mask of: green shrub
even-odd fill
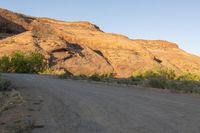
[[[200,83],[195,81],[184,81],[180,82],[181,84],[180,85],[180,89],[181,89],[188,93],[198,92],[199,91],[200,93]]]
[[[191,93],[200,93],[200,83],[195,81],[175,81],[171,81],[171,83],[173,82],[173,86],[168,86],[168,90],[169,89],[176,92]]]
[[[180,88],[180,82],[178,81],[172,80],[170,81],[166,81],[166,88],[174,91],[175,90],[179,90]]]
[[[93,75],[88,77],[89,80],[97,81],[101,81],[102,79],[102,77],[97,74],[95,74]]]
[[[108,74],[104,75],[95,74],[90,76],[83,75],[77,76],[62,76],[62,78],[71,78],[77,80],[86,80],[102,82],[108,82],[120,84],[131,85],[136,85],[149,87],[156,88],[166,89],[170,90],[174,92],[193,93],[199,93],[200,95],[200,87],[199,76],[194,74],[182,74],[178,76],[176,74],[174,70],[166,69],[160,69],[162,70],[152,71],[138,72],[134,74],[135,75],[129,78],[115,78],[111,75]]]
[[[140,78],[144,85],[148,87],[156,88],[167,89],[177,92],[192,93],[200,93],[200,76],[199,76],[196,74],[189,73],[185,73],[178,75],[176,75],[175,71],[168,69],[160,69],[162,70],[153,71],[139,72],[132,77],[135,78]]]
[[[147,80],[145,85],[148,87],[158,88],[165,89],[166,89],[167,83],[167,81],[163,79],[155,78],[151,78]]]
[[[11,67],[10,58],[8,56],[4,56],[0,58],[0,72],[9,72]]]
[[[4,91],[8,90],[11,84],[10,81],[4,79],[0,77],[0,91]]]
[[[168,69],[159,69],[161,70],[153,71],[149,70],[149,71],[142,72],[138,72],[133,75],[133,77],[141,78],[143,79],[158,78],[169,80],[174,80],[176,78],[176,74],[174,70]]]
[[[144,79],[153,78],[154,76],[154,78],[159,76],[157,72],[156,71],[152,71],[148,70],[150,71],[141,72],[141,71],[134,73],[135,74],[131,77],[134,77]]]
[[[8,72],[25,73],[37,73],[44,70],[46,66],[46,61],[45,63],[44,57],[43,55],[37,52],[34,52],[27,54],[24,53],[19,51],[15,51],[10,57],[6,56],[4,56],[1,58],[0,59],[0,71],[3,72]]]
[[[19,51],[17,51],[13,53],[11,57],[11,68],[12,72],[21,73],[28,73],[30,69],[29,67],[27,58],[26,58],[24,53]]]
[[[162,69],[158,71],[159,77],[163,79],[170,80],[175,80],[176,78],[176,74],[174,70],[170,69]]]
[[[184,81],[200,81],[200,76],[196,74],[192,73],[184,73],[180,74],[177,78],[177,80]]]
[[[113,75],[111,74],[106,74],[98,75],[100,74],[96,74],[92,75],[88,77],[86,77],[90,80],[97,81],[108,82],[111,77],[112,79]]]
[[[77,76],[69,76],[67,77],[72,77],[72,79],[77,80],[86,80],[87,79],[88,81],[88,76],[84,75],[79,75]]]
[[[143,79],[136,77],[138,78],[134,77],[129,77],[131,78],[112,78],[113,80],[110,79],[109,81],[116,82],[117,84],[121,84],[134,85],[138,85],[142,83],[140,82],[145,80]]]
[[[172,91],[173,92],[191,93],[200,93],[200,82],[192,81],[187,81],[171,80],[162,80],[155,78],[151,78],[146,81],[145,86],[155,88],[168,89]]]
[[[30,68],[29,71],[31,73],[36,73],[40,72],[44,70],[46,66],[46,62],[44,60],[44,56],[41,54],[37,52],[31,52],[33,53],[29,53],[31,54],[27,56],[27,60],[29,68]]]

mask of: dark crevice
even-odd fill
[[[102,52],[98,50],[93,50],[94,52],[101,56],[105,58]]]
[[[50,52],[52,53],[61,52],[65,52],[69,51],[65,48],[58,48],[60,49],[56,49],[52,51]]]
[[[73,55],[68,55],[70,56],[66,57],[63,59],[61,60],[65,61],[73,57]]]
[[[65,75],[72,76],[73,76],[73,73],[72,73],[65,68],[63,67],[58,68],[61,69],[65,71]]]
[[[79,45],[77,44],[71,44],[71,43],[67,45],[70,50],[74,50],[75,51],[80,52],[84,49]]]
[[[163,61],[156,57],[154,57],[154,61],[155,61],[159,64],[161,64]]]
[[[57,61],[55,62],[60,61],[65,61],[73,57],[73,55],[70,55],[66,57],[61,59],[56,59],[58,58],[54,59]]]
[[[66,48],[58,48],[53,50],[49,53],[50,57],[49,62],[49,66],[53,66],[54,65],[58,62],[63,61],[65,61],[72,58],[77,54],[82,57],[86,57],[85,56],[82,52],[84,49],[84,48],[77,44],[74,44],[66,42]],[[55,55],[53,55],[57,53],[66,53],[70,54],[67,56],[66,54],[66,57],[60,58],[55,57]]]
[[[80,55],[78,56],[85,57],[85,55],[81,52],[85,49],[84,48],[77,44],[75,44],[69,43],[71,44],[67,44],[68,48],[68,51],[70,51],[74,53],[78,53]]]
[[[115,70],[111,63],[110,63],[108,58],[104,56],[104,54],[99,50],[93,50],[96,54],[100,55],[103,59],[105,59],[106,62],[112,67],[113,73],[111,73],[114,77],[116,74]]]
[[[0,38],[1,38],[3,39],[13,35],[19,34],[24,32],[27,31],[24,27],[9,20],[8,20],[5,18],[1,16],[0,17],[0,31],[1,35],[5,34],[4,35],[8,34],[6,35],[8,36],[1,36]]]
[[[48,61],[48,67],[52,67],[52,66],[56,65],[56,58],[52,55],[54,54],[50,54],[49,53],[50,57]]]
[[[105,57],[101,51],[97,50],[92,50],[99,55],[104,58],[107,63],[112,66],[107,57]]]
[[[83,53],[82,54],[82,50],[84,50],[84,48],[77,44],[72,44],[66,43],[67,47],[68,48],[59,48],[52,51],[51,52],[51,53],[60,52],[67,52],[67,50],[70,54],[75,55],[73,54],[78,54],[82,57],[85,57]]]

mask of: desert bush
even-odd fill
[[[95,74],[88,77],[89,80],[97,81],[101,81],[102,79],[102,77],[97,74]]]
[[[0,72],[9,72],[10,70],[11,65],[10,60],[10,58],[8,56],[4,56],[0,58]]]
[[[145,79],[149,78],[158,77],[159,76],[157,72],[156,71],[152,71],[148,70],[150,71],[144,71],[146,72],[139,71],[134,73],[133,76],[130,77],[134,78],[137,77],[135,78]]]
[[[69,78],[77,80],[85,80],[101,82],[107,82],[120,84],[131,85],[135,85],[148,87],[157,88],[166,89],[170,90],[174,92],[193,93],[200,93],[200,84],[199,80],[198,75],[192,74],[182,74],[177,76],[174,70],[166,69],[160,69],[162,70],[152,71],[138,72],[134,74],[135,75],[128,78],[116,78],[111,75],[108,74],[104,75],[95,74],[90,76],[83,75],[75,76],[62,76],[62,78]]]
[[[98,75],[100,74],[95,74],[88,77],[89,80],[98,81],[103,81],[104,82],[109,80],[109,78],[113,77],[112,74],[106,74]]]
[[[167,81],[163,79],[155,78],[151,78],[149,79],[145,82],[145,84],[148,88],[149,87],[157,88],[166,89],[167,83]]]
[[[46,67],[46,63],[43,55],[37,52],[32,52],[28,54],[26,54],[24,53],[19,51],[15,51],[10,57],[8,56],[4,56],[0,58],[0,71],[3,72],[8,72],[25,73],[37,73],[41,71]]]
[[[162,69],[158,71],[159,77],[163,79],[170,80],[175,80],[176,78],[176,74],[174,70],[170,69]]]
[[[7,80],[0,77],[0,91],[4,91],[8,90],[11,84],[10,81]]]
[[[63,79],[67,79],[80,80],[88,80],[89,77],[85,75],[74,75],[68,74],[64,73],[66,74],[62,74],[58,76]]]
[[[88,76],[86,75],[80,74],[82,75],[72,76],[72,79],[77,80],[88,80]],[[71,77],[70,75],[69,77]]]
[[[141,79],[142,84],[138,84],[141,85],[148,87],[166,89],[167,89],[171,90],[175,92],[194,93],[200,93],[200,76],[196,75],[198,74],[187,73],[183,73],[179,75],[176,74],[175,71],[168,69],[160,69],[162,70],[152,71],[139,72],[132,77],[134,78],[136,77],[140,79]]]
[[[143,72],[138,72],[136,73],[131,77],[135,77],[144,79],[157,78],[169,80],[174,80],[176,78],[176,74],[174,70],[168,69],[159,69],[161,70],[151,71],[151,70]]]
[[[172,81],[168,81],[167,85],[167,89],[174,91],[172,92],[176,92],[191,93],[200,93],[200,83],[196,81],[179,81],[176,80]]]
[[[150,87],[157,88],[166,89],[168,85],[168,81],[175,80],[176,78],[176,74],[174,70],[168,69],[158,69],[160,70],[152,71],[139,72],[133,76],[133,77],[142,79],[143,83],[143,85],[148,86],[146,87]]]
[[[200,81],[200,76],[194,73],[183,73],[177,76],[177,80],[184,81]]]
[[[10,62],[11,64],[11,70],[12,72],[21,73],[28,73],[31,68],[29,68],[29,66],[27,58],[26,58],[24,53],[19,51],[14,52],[11,56]]]
[[[46,63],[43,55],[37,52],[31,52],[27,57],[27,59],[28,65],[30,69],[29,70],[30,73],[37,73],[43,71],[46,67]]]
[[[123,84],[132,85],[138,85],[142,83],[141,81],[145,80],[137,77],[131,77],[129,78],[112,78],[114,79],[109,81],[115,82],[119,84]]]
[[[114,78],[112,73],[107,73],[109,74],[94,74],[90,76],[86,77],[90,80],[103,82],[110,82],[108,81],[112,78]]]
[[[171,80],[166,80],[155,78],[151,78],[145,81],[143,81],[145,86],[147,87],[158,88],[172,90],[170,91],[175,92],[192,93],[200,93],[200,82],[194,81],[187,81]]]

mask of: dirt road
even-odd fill
[[[12,81],[14,85],[18,87],[22,93],[32,99],[38,99],[42,100],[41,107],[36,113],[35,118],[37,119],[37,123],[44,126],[44,128],[35,129],[33,133],[200,133],[200,96],[196,95],[178,94],[174,94],[167,92],[151,89],[147,89],[135,87],[120,87],[116,85],[109,85],[79,81],[63,80],[55,77],[34,75],[16,74],[3,74],[4,76]]]

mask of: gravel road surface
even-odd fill
[[[54,76],[46,76],[23,74],[3,74],[3,76],[11,80],[16,87],[25,95],[34,100],[39,100],[43,101],[35,114],[36,123],[40,125],[44,125],[44,127],[33,130],[33,133],[200,133],[200,95],[182,94],[174,94],[166,91],[162,91],[155,89],[147,89],[134,86],[130,87],[111,85],[100,83],[93,83],[85,81],[77,81],[60,79]]]

